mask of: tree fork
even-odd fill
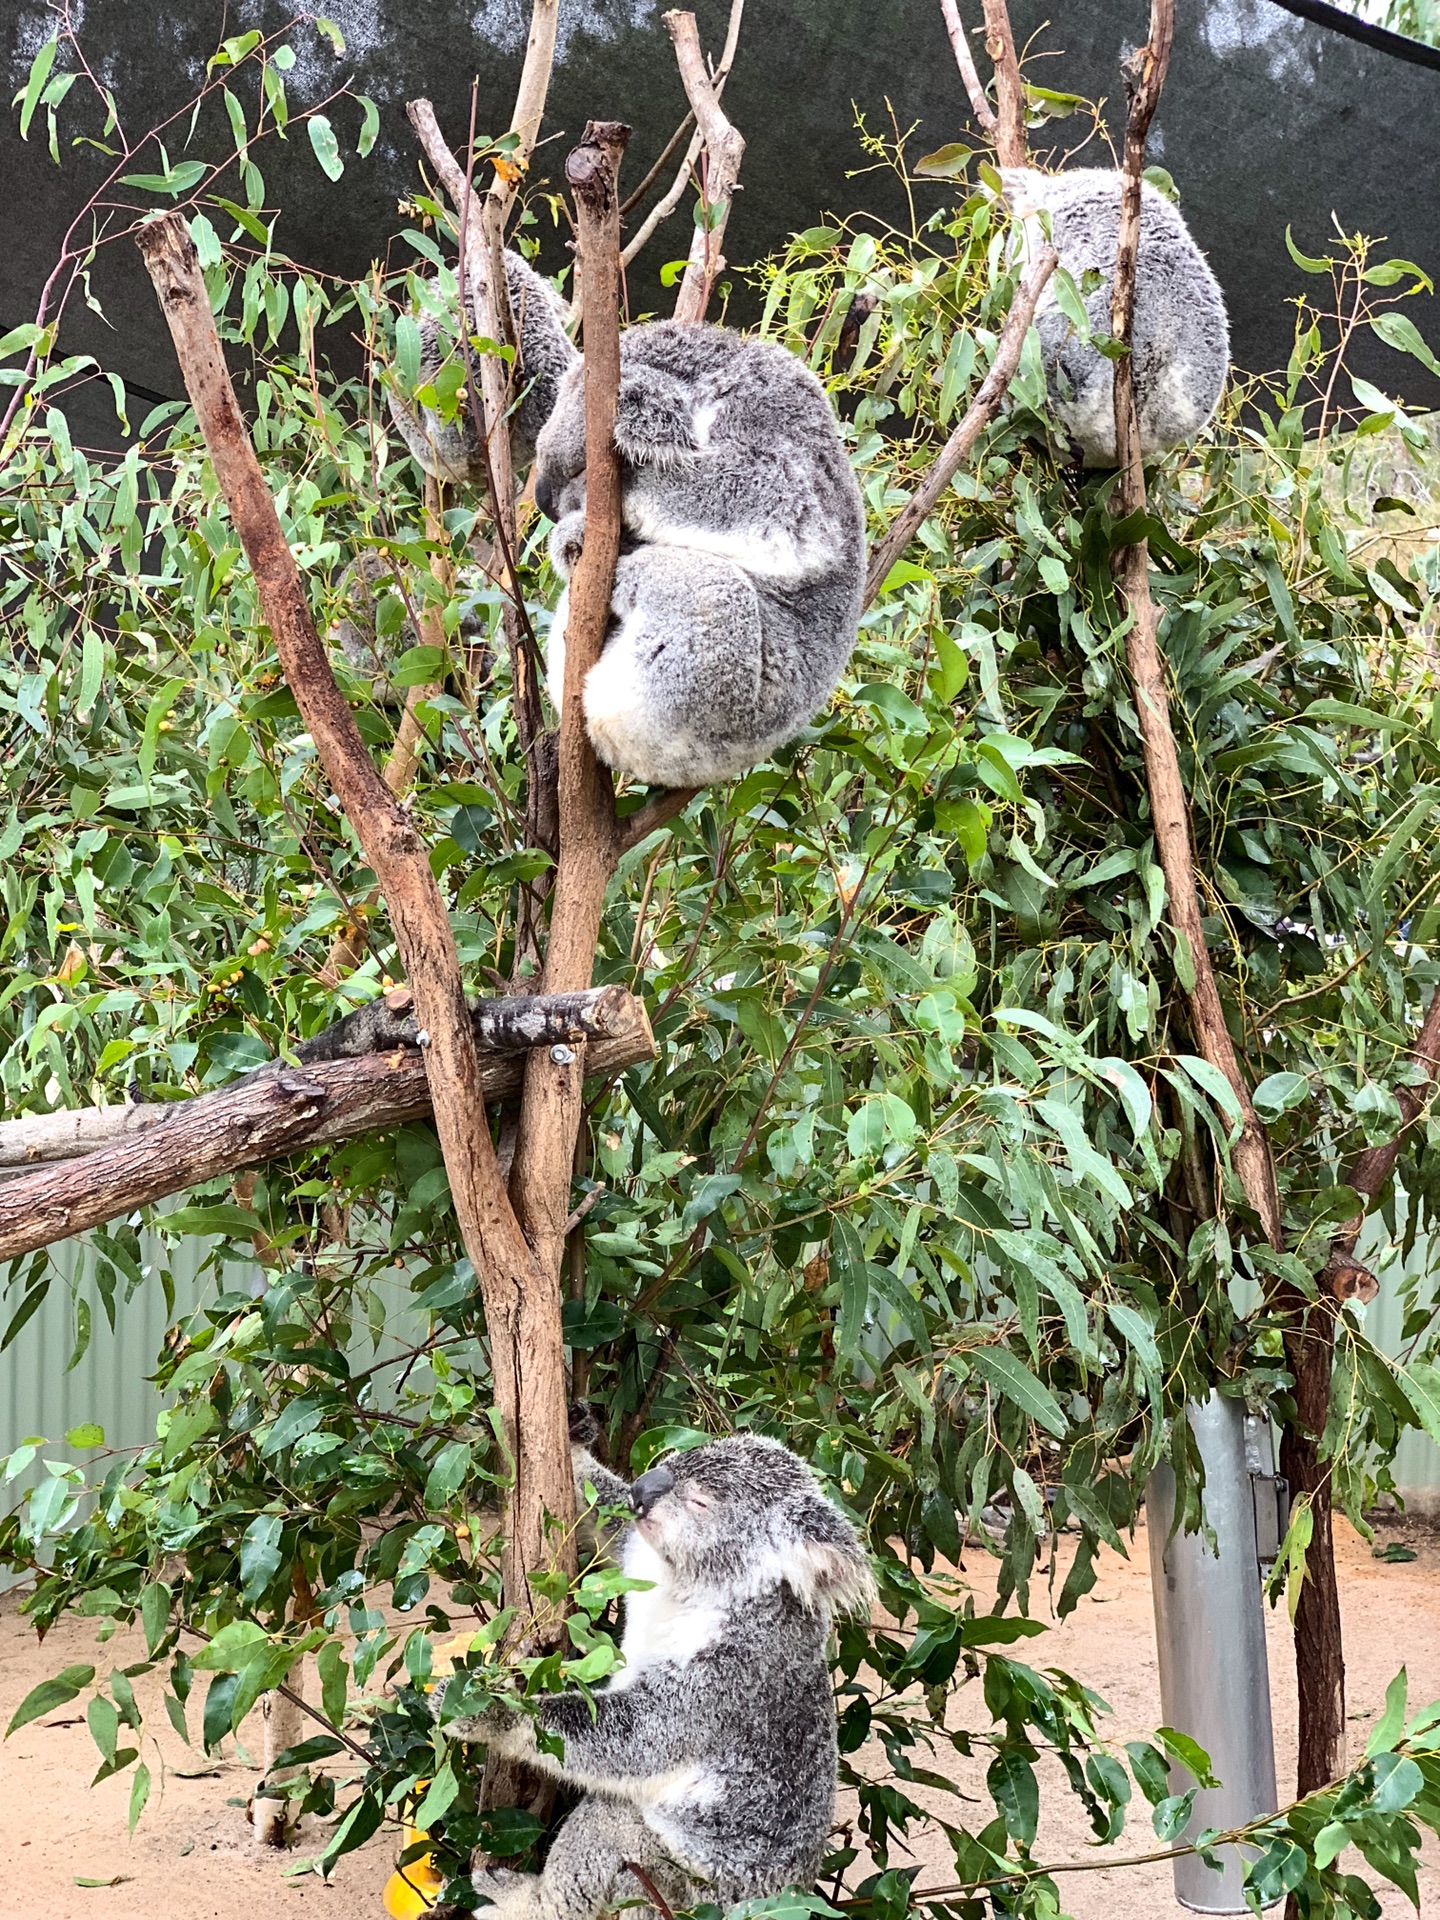
[[[496,1161],[456,949],[447,914],[423,844],[372,761],[337,685],[229,378],[196,253],[181,215],[170,213],[141,228],[137,240],[167,321],[197,421],[256,583],[257,594],[292,692],[328,777],[383,891],[420,1023],[427,1037],[426,1074],[460,1234],[479,1281],[489,1334],[495,1400],[513,1469],[503,1566],[506,1594],[514,1603],[534,1613],[528,1573],[554,1561],[573,1562],[574,1497],[569,1466],[558,1292],[521,1231]],[[561,1523],[557,1542],[546,1538],[550,1519]]]

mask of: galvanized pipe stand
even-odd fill
[[[1191,1736],[1209,1755],[1219,1787],[1197,1793],[1186,1839],[1206,1828],[1229,1830],[1274,1812],[1277,1798],[1261,1571],[1278,1550],[1285,1485],[1275,1475],[1269,1422],[1247,1417],[1243,1403],[1214,1393],[1206,1402],[1191,1404],[1186,1411],[1205,1472],[1204,1516],[1219,1551],[1213,1551],[1203,1532],[1175,1532],[1175,1479],[1168,1465],[1156,1468],[1147,1485],[1147,1523],[1164,1723]],[[1175,1893],[1182,1906],[1203,1914],[1246,1913],[1241,1850],[1220,1849],[1223,1871],[1217,1872],[1194,1854],[1173,1862]],[[1194,1783],[1183,1768],[1172,1772],[1172,1791],[1183,1792]]]

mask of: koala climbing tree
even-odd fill
[[[1092,341],[1109,342],[1125,182],[1119,171],[1080,168],[1053,175],[1017,168],[1002,171],[1006,202],[1032,246],[1039,216],[1045,214],[1059,261],[1077,287],[1097,282],[1084,301],[1093,340],[1083,340],[1049,287],[1035,318],[1053,413],[1088,467],[1117,467],[1115,365]],[[1228,324],[1221,290],[1178,210],[1157,187],[1142,179],[1140,233],[1127,364],[1133,388],[1141,455],[1147,459],[1194,441],[1213,415],[1230,369]]]
[[[851,1523],[825,1498],[810,1468],[777,1441],[742,1433],[668,1458],[627,1485],[581,1448],[575,1449],[576,1500],[630,1506],[635,1519],[610,1546],[628,1580],[620,1672],[590,1697],[578,1691],[545,1696],[534,1717],[498,1702],[470,1717],[462,1705],[464,1673],[440,1694],[439,1720],[452,1737],[480,1742],[585,1793],[557,1832],[539,1876],[491,1868],[476,1877],[475,1886],[502,1920],[586,1920],[652,1887],[674,1907],[715,1900],[723,1907],[813,1882],[827,1848],[834,1810],[838,1756],[826,1641],[836,1614],[868,1611],[875,1587],[863,1548]]]

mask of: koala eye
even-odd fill
[[[685,1488],[683,1496],[686,1504],[698,1511],[708,1511],[713,1503],[711,1495],[698,1487],[692,1485]]]

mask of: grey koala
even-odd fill
[[[1142,182],[1142,205],[1132,347],[1132,370],[1142,449],[1146,458],[1192,441],[1210,421],[1230,367],[1228,323],[1221,289],[1176,207],[1149,182]],[[1006,201],[1016,218],[1048,210],[1059,259],[1079,287],[1086,272],[1099,272],[1101,284],[1084,300],[1094,337],[1108,338],[1121,200],[1121,175],[1112,169],[1080,169],[1049,176],[1029,168],[1002,171]],[[1052,408],[1088,468],[1117,465],[1113,408],[1113,363],[1080,338],[1056,301],[1052,280],[1042,296],[1036,318]],[[1026,220],[1027,244],[1035,244],[1035,222]]]
[[[744,1433],[672,1457],[627,1485],[580,1447],[573,1448],[578,1491],[607,1505],[623,1500],[635,1516],[617,1544],[624,1572],[653,1584],[625,1596],[622,1670],[589,1701],[578,1691],[545,1698],[537,1722],[497,1705],[449,1729],[584,1789],[585,1797],[560,1828],[538,1877],[490,1868],[475,1879],[499,1920],[592,1920],[609,1902],[644,1896],[627,1863],[638,1864],[672,1906],[713,1898],[723,1906],[815,1879],[833,1820],[837,1766],[835,1719],[825,1646],[834,1613],[868,1608],[874,1584],[860,1540],[801,1460],[777,1442]],[[565,1743],[561,1761],[537,1749],[536,1724]]]
[[[516,254],[507,250],[503,255],[509,299],[519,346],[513,381],[520,400],[511,417],[512,454],[516,468],[528,466],[533,457],[536,435],[554,408],[562,377],[580,358],[564,330],[571,312],[552,285]],[[420,408],[418,414],[391,387],[387,396],[391,417],[414,458],[425,472],[447,483],[483,482],[486,470],[474,403],[470,401],[454,421],[442,421],[430,408]],[[448,357],[461,351],[456,341],[447,341],[433,313],[421,318],[421,384],[432,379]]]
[[[587,730],[601,760],[652,785],[697,786],[734,777],[792,739],[830,698],[853,648],[862,606],[866,550],[862,497],[823,387],[790,352],[715,326],[656,321],[622,333],[615,440],[622,459],[623,536],[607,639],[583,689]],[[583,361],[561,379],[555,408],[536,439],[536,502],[556,523],[550,555],[567,581],[583,544],[585,454]],[[568,589],[556,610],[548,650],[548,687],[558,710],[563,694]]]

